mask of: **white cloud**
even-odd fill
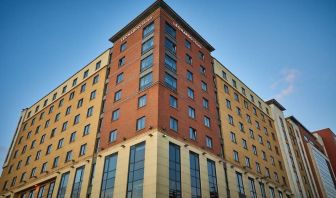
[[[280,89],[278,93],[275,95],[275,99],[280,100],[287,96],[291,94],[295,91],[295,81],[297,80],[299,73],[299,71],[295,69],[286,69],[281,72],[281,76],[278,80],[271,84],[271,88],[274,89]]]

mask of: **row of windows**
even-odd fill
[[[232,86],[237,89],[237,83],[235,79],[232,79]],[[227,79],[227,75],[225,71],[222,71],[222,76],[226,81]],[[246,96],[246,91],[244,87],[241,87],[241,91],[244,96]],[[253,103],[255,102],[254,97],[251,93],[250,95],[250,99]],[[260,109],[264,109],[262,107],[262,103],[259,101],[258,100],[258,105]],[[266,112],[269,116],[269,110],[268,108],[264,108],[266,109]]]
[[[246,197],[244,186],[243,176],[241,172],[236,171],[236,181],[238,192],[238,196],[241,197]],[[248,177],[248,182],[250,194],[251,198],[257,198],[257,195],[255,183],[254,179],[250,177]],[[266,194],[265,184],[263,182],[259,182],[259,186],[260,192],[262,198],[266,198],[267,197]],[[273,187],[269,186],[269,193],[271,198],[275,198],[275,190]],[[278,194],[279,198],[283,198],[283,194],[279,189]],[[288,197],[290,196],[288,195],[287,195]]]
[[[89,74],[89,69],[83,72],[83,79],[87,78]],[[76,78],[74,79],[73,79],[72,83],[72,87],[75,87],[77,84],[78,79]],[[98,61],[96,64],[95,69],[98,70],[101,66],[101,61]],[[64,94],[67,90],[67,85],[63,86],[61,94]],[[57,94],[59,93],[55,92],[52,97],[52,101],[56,100],[57,96]],[[45,99],[43,103],[43,107],[46,107],[48,104],[48,99]],[[38,104],[35,108],[35,112],[36,114],[39,110],[40,106]],[[27,118],[30,118],[31,115],[31,111],[29,111],[27,115]],[[93,84],[95,84],[98,79],[95,79],[94,77]]]

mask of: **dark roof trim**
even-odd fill
[[[286,110],[278,101],[274,99],[271,99],[267,101],[266,100],[266,104],[270,105],[271,104],[272,104],[279,108],[281,111],[285,111]]]
[[[112,43],[116,42],[119,39],[129,31],[137,24],[139,23],[152,13],[159,8],[161,8],[167,12],[173,19],[180,23],[182,27],[186,29],[186,31],[190,32],[191,35],[196,39],[201,42],[201,44],[211,52],[214,51],[214,48],[201,36],[185,21],[170,7],[162,0],[157,0],[150,6],[134,19],[118,32],[109,39]]]
[[[288,119],[292,120],[293,122],[299,125],[304,128],[307,132],[311,133],[304,125],[293,116],[289,116]]]

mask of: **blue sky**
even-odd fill
[[[217,49],[212,54],[259,95],[266,100],[276,97],[287,108],[286,115],[295,115],[310,131],[328,127],[336,131],[335,101],[336,93],[336,1],[284,0],[280,1],[258,0],[253,1],[239,0],[232,1],[214,0],[210,1],[198,0],[189,0],[179,1],[167,0],[166,2],[178,13],[197,31]],[[86,0],[30,1],[2,0],[0,4],[0,67],[2,74],[0,81],[1,102],[0,127],[0,163],[2,164],[15,129],[21,109],[30,106],[110,46],[108,39],[153,2],[155,0],[91,1]]]

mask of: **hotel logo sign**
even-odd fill
[[[147,18],[135,27],[121,38],[121,42],[123,42],[125,40],[135,32],[145,25],[147,23],[152,20],[153,17],[151,16]]]
[[[178,24],[175,22],[173,22],[174,26],[179,30],[188,38],[200,48],[202,49],[202,46],[195,40],[197,39],[195,39],[187,32]]]

